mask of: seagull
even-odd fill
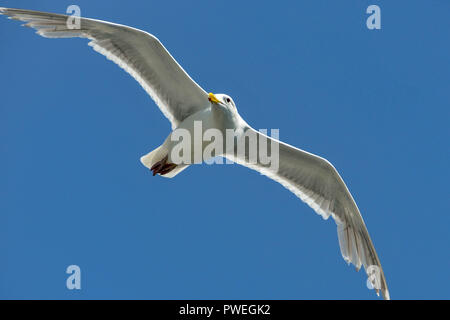
[[[267,136],[249,126],[238,113],[235,103],[231,97],[225,94],[209,94],[196,83],[177,62],[158,39],[150,33],[127,26],[99,20],[78,17],[79,27],[67,23],[72,16],[35,11],[0,7],[0,14],[7,15],[11,19],[25,22],[24,26],[36,29],[39,35],[49,38],[70,38],[77,37],[90,39],[88,45],[101,54],[121,67],[141,85],[172,124],[172,132],[162,145],[141,158],[141,162],[156,175],[172,178],[188,167],[188,164],[176,163],[172,161],[171,152],[174,146],[170,138],[177,129],[185,129],[192,133],[193,124],[200,120],[206,128],[215,128],[223,132],[227,129],[233,129],[237,134],[237,140],[241,139],[248,133],[269,140],[272,150],[278,150],[278,165],[275,171],[260,161],[250,162],[248,149],[244,152],[236,152],[236,148],[225,148],[222,154],[216,154],[257,171],[279,183],[297,196],[325,219],[332,217],[336,223],[339,243],[342,256],[348,264],[352,263],[358,271],[363,266],[368,276],[367,286],[374,288],[377,294],[381,291],[383,298],[389,300],[390,296],[381,264],[360,212],[350,192],[340,175],[331,163],[325,159]],[[263,147],[258,143],[258,149]]]

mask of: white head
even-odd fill
[[[223,124],[226,127],[233,128],[245,126],[249,126],[241,117],[238,112],[235,104],[232,98],[225,94],[217,94],[209,93],[208,99],[211,103],[211,106],[214,117],[223,118],[219,122]]]
[[[217,104],[227,108],[228,109],[232,111],[237,111],[236,108],[236,106],[232,98],[229,96],[225,94],[217,94],[209,93],[208,100],[213,104]]]

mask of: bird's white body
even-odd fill
[[[230,104],[224,103],[213,105],[196,112],[185,119],[173,130],[158,149],[157,153],[151,152],[141,158],[142,163],[149,168],[166,156],[168,157],[166,161],[170,163],[176,163],[184,168],[190,164],[197,164],[208,160],[212,157],[225,156],[234,157],[236,146],[244,137],[245,132],[251,128],[241,117],[238,113],[230,97],[224,94],[216,94],[215,96],[222,101],[230,99]],[[184,132],[187,132],[190,139],[189,147],[190,153],[187,163],[179,163],[174,157],[174,153],[178,153],[175,149],[179,144]],[[210,157],[204,157],[204,150],[211,144],[210,140],[204,138],[205,134],[211,130],[216,130],[222,137],[222,145],[219,152],[215,151]],[[233,135],[233,142],[227,144],[227,136],[231,131]],[[162,175],[170,178],[176,175],[172,173],[173,174]]]
[[[81,18],[80,29],[68,28],[67,24],[68,16],[27,10],[0,8],[0,14],[4,14],[15,20],[25,21],[27,26],[37,29],[37,34],[51,38],[63,38],[78,37],[90,39],[89,45],[95,50],[116,63],[136,79],[158,105],[165,116],[171,121],[173,130],[165,140],[161,146],[141,158],[142,163],[154,172],[167,177],[174,177],[190,164],[174,162],[173,152],[179,141],[176,136],[182,130],[191,134],[192,139],[190,144],[191,160],[197,156],[195,149],[203,153],[209,142],[196,136],[196,123],[202,124],[201,137],[205,131],[214,129],[226,136],[226,131],[232,129],[235,133],[234,142],[245,141],[245,134],[250,133],[258,137],[258,152],[261,148],[260,139],[269,139],[271,151],[278,151],[278,163],[275,171],[259,159],[255,162],[249,161],[248,148],[242,153],[237,152],[236,147],[227,145],[224,140],[223,152],[213,155],[233,158],[236,162],[255,170],[278,182],[299,197],[325,219],[332,216],[337,225],[340,248],[345,261],[354,264],[358,270],[363,265],[376,291],[381,291],[385,299],[389,299],[389,293],[383,271],[376,252],[358,208],[346,185],[336,170],[327,160],[274,139],[269,138],[253,130],[239,115],[233,101],[229,96],[208,94],[195,82],[189,76],[164,47],[156,37],[144,31],[121,25],[93,19]]]
[[[239,128],[239,131],[243,131],[243,123],[236,118],[231,116],[232,115],[230,111],[221,107],[210,107],[197,112],[186,118],[176,129],[172,131],[163,144],[169,153],[169,162],[174,162],[172,158],[172,150],[179,142],[177,137],[179,130],[186,130],[190,133],[191,139],[191,159],[193,160],[197,158],[194,151],[199,150],[203,155],[204,149],[208,146],[210,142],[203,139],[204,133],[211,129],[217,129],[222,132],[224,138],[226,134],[226,129],[231,129],[235,130]],[[225,138],[223,149],[226,154]],[[214,156],[220,156],[223,154],[217,154]],[[193,164],[195,161],[191,161]]]

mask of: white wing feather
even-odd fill
[[[234,154],[227,155],[228,158],[240,164],[255,170],[280,183],[306,203],[326,220],[331,215],[337,224],[338,238],[342,255],[346,262],[354,264],[357,270],[363,265],[372,282],[376,280],[385,299],[390,299],[389,293],[382,267],[360,212],[353,198],[344,182],[334,167],[327,160],[266,136],[249,127],[244,130],[251,130],[258,138],[258,161],[250,161],[248,139],[245,140],[245,154],[239,155],[236,148]],[[260,160],[259,142],[261,138],[267,139],[267,146],[270,154],[271,141],[277,144],[279,149],[279,167],[275,172],[269,165]],[[373,277],[375,268],[369,266],[375,266],[379,272],[378,280]]]
[[[146,32],[126,26],[93,19],[80,18],[80,29],[68,29],[67,22],[69,17],[65,15],[26,10],[4,8],[0,7],[0,13],[8,16],[12,19],[28,22],[24,26],[35,28],[40,36],[51,38],[67,38],[78,37],[90,39],[89,45],[96,51],[104,55],[122,68],[138,81],[159,107],[163,113],[172,122],[172,128],[177,127],[180,122],[193,113],[205,108],[209,105],[207,93],[195,82],[189,76],[170,54],[156,37]]]

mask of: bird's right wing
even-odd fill
[[[363,265],[377,293],[380,289],[384,298],[389,300],[389,293],[382,267],[360,212],[353,198],[344,182],[335,168],[327,160],[264,135],[247,126],[245,134],[238,139],[237,146],[241,143],[245,145],[240,150],[236,145],[234,151],[225,156],[237,163],[255,170],[278,182],[296,195],[325,219],[331,215],[337,224],[338,238],[342,255],[346,262],[354,264],[358,271]],[[272,162],[267,161],[269,157],[262,158],[262,155],[269,155]],[[252,142],[256,148],[252,156]],[[278,165],[274,167],[273,162],[278,160]],[[278,155],[276,160],[275,153],[278,148]]]
[[[51,38],[67,38],[78,37],[90,39],[89,46],[117,64],[137,80],[159,107],[163,113],[171,122],[173,129],[187,117],[209,105],[207,93],[195,82],[189,76],[170,54],[156,37],[146,32],[126,26],[98,20],[84,18],[80,18],[80,28],[71,29],[76,25],[68,25],[68,19],[74,19],[66,15],[0,7],[0,13],[8,16],[12,19],[28,22],[24,26],[35,28],[40,36]]]

